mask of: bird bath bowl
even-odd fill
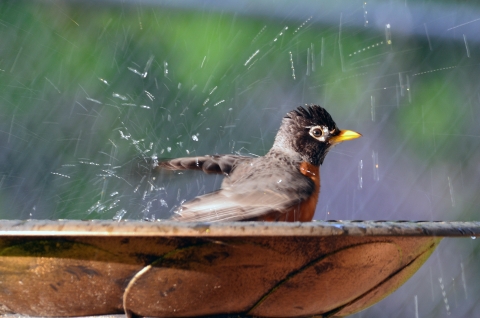
[[[0,314],[18,314],[34,316],[87,316],[125,313],[129,316],[186,317],[231,314],[243,316],[278,317],[346,316],[371,306],[394,291],[416,272],[434,250],[444,236],[480,236],[480,222],[369,222],[337,221],[302,223],[279,223],[245,222],[204,224],[171,222],[105,221],[0,221]]]

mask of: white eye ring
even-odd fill
[[[318,140],[323,142],[325,141],[325,137],[329,134],[328,129],[327,127],[323,126],[315,126],[311,127],[306,127],[309,128],[310,128],[309,134],[314,138]]]

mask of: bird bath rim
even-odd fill
[[[156,221],[152,222],[133,220],[118,221],[106,220],[90,220],[86,221],[74,220],[0,220],[0,236],[127,236],[160,237],[168,236],[179,237],[214,237],[237,236],[243,237],[250,236],[428,236],[451,237],[480,237],[480,221],[462,222],[432,221],[330,221],[298,222],[245,222],[203,223],[164,221]]]

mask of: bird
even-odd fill
[[[174,170],[200,170],[208,174],[223,174],[224,178],[220,188],[216,191],[196,197],[190,201],[182,204],[175,210],[171,220],[175,221],[196,222],[260,221],[309,222],[313,219],[320,192],[320,167],[330,149],[341,142],[362,137],[360,133],[350,130],[340,130],[327,110],[317,105],[301,106],[287,113],[283,119],[270,150],[264,156],[254,157],[231,154],[176,158],[158,163],[155,169]]]

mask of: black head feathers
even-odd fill
[[[297,155],[304,161],[317,165],[321,164],[330,147],[333,145],[329,143],[328,136],[338,134],[338,129],[330,114],[323,108],[317,105],[312,105],[305,107],[300,107],[286,114],[283,120],[274,142],[271,153],[288,153]],[[311,134],[311,129],[319,129],[326,135],[322,142],[314,138]]]
[[[320,106],[316,105],[311,105],[306,108],[300,106],[296,109],[288,113],[285,117],[286,119],[290,119],[297,123],[300,126],[308,127],[309,126],[317,126],[322,125],[326,126],[330,130],[336,129],[336,125],[329,113],[325,109]]]

